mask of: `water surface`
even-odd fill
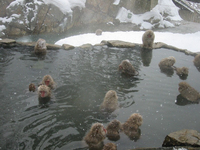
[[[134,141],[130,140],[125,134],[121,133],[121,139],[115,142],[118,146],[118,149],[130,149],[140,147],[160,147],[166,135],[177,130],[190,129],[199,130],[200,118],[200,105],[188,103],[179,99],[178,83],[182,81],[175,73],[165,74],[160,71],[158,64],[163,57],[174,56],[177,60],[175,66],[180,67],[184,66],[189,68],[189,75],[186,81],[193,87],[199,91],[200,87],[199,72],[193,64],[193,56],[189,56],[182,53],[166,49],[159,49],[155,50],[151,53],[141,53],[139,49],[115,48],[96,46],[89,49],[74,48],[76,49],[68,51],[62,50],[56,50],[48,51],[47,55],[43,58],[39,58],[33,54],[33,50],[25,48],[0,49],[0,95],[1,99],[0,120],[0,145],[1,149],[11,150],[16,149],[23,150],[56,149],[54,150],[79,149],[87,149],[87,146],[82,144],[82,140],[85,135],[93,123],[98,122],[103,123],[105,127],[112,119],[117,119],[124,123],[132,113],[140,113],[143,117],[143,123],[141,127],[141,135],[139,139]],[[45,108],[40,108],[38,105],[37,93],[29,92],[28,87],[29,83],[39,84],[45,74],[50,74],[57,83],[57,88],[53,91],[52,102]],[[103,113],[99,111],[99,107],[102,102],[106,92],[111,89],[116,91],[119,97],[120,109],[110,114]],[[134,66],[139,72],[139,76],[132,78],[123,76],[117,71],[119,63],[125,59],[129,59]],[[107,138],[104,143],[110,142]]]

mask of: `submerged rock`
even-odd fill
[[[185,146],[200,147],[200,133],[195,130],[183,129],[185,130],[182,130],[171,133],[165,137],[165,139],[162,145],[164,147],[181,146]]]

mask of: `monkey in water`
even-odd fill
[[[123,60],[119,66],[118,68],[119,70],[120,71],[124,74],[131,76],[135,76],[139,74],[132,65],[129,60]]]
[[[96,35],[98,36],[102,35],[102,30],[101,29],[97,29],[95,32]]]
[[[118,107],[118,97],[116,91],[112,90],[109,90],[106,94],[104,98],[104,100],[100,107],[100,110],[106,111],[111,113],[111,112],[115,111]]]
[[[49,87],[45,85],[40,85],[38,88],[38,96],[39,104],[45,104],[49,102],[51,98],[51,91]]]
[[[187,78],[189,71],[190,70],[186,67],[179,68],[175,67],[174,68],[175,70],[177,75],[182,79],[183,79],[183,80]]]
[[[30,85],[29,83],[29,89],[30,93],[31,91],[35,92],[36,87],[35,86],[32,82]]]
[[[105,136],[107,136],[109,140],[116,141],[120,139],[120,134],[118,133],[122,130],[122,126],[121,122],[115,119],[116,120],[112,120],[108,125],[106,129],[107,131],[107,135]]]
[[[143,44],[142,47],[148,49],[153,49],[153,45],[155,36],[154,32],[152,30],[148,30],[143,34],[142,39]]]
[[[186,82],[180,82],[179,85],[179,89],[178,89],[182,97],[183,97],[192,102],[197,102],[197,104],[199,99],[200,101],[200,95],[198,91],[197,91]]]
[[[96,124],[93,124],[91,128],[90,129],[90,130],[86,135],[83,140],[86,142],[89,147],[89,149],[102,149],[102,148],[104,144],[103,145],[103,141],[106,137],[106,134],[107,132],[103,125],[104,124],[98,123],[94,123]]]
[[[47,85],[50,89],[54,89],[55,87],[55,83],[53,79],[50,75],[45,75],[42,80],[42,83],[40,84],[44,84]]]
[[[142,116],[138,113],[133,113],[129,118],[122,126],[124,133],[131,139],[135,140],[139,139],[139,138],[141,134],[141,132],[139,128],[142,124],[143,120]]]
[[[108,143],[106,144],[105,144],[102,150],[117,150],[117,148],[116,144],[112,143]]]
[[[159,65],[161,72],[162,72],[168,75],[169,76],[173,75],[174,71],[174,66],[173,65],[175,64],[176,60],[173,56],[169,56],[171,57],[164,58],[160,61],[158,65]]]
[[[47,51],[46,42],[45,40],[40,38],[40,40],[39,38],[35,45],[34,50],[35,54],[46,54]]]
[[[198,70],[199,72],[200,70],[200,54],[196,55],[193,61],[194,64]]]

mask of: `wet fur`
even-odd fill
[[[104,100],[100,107],[101,110],[104,110],[108,112],[112,112],[115,111],[118,107],[118,97],[116,91],[113,90],[109,90],[106,94],[104,98]]]
[[[183,79],[183,80],[187,78],[189,71],[190,70],[186,67],[179,68],[175,67],[174,67],[177,75],[182,79]]]
[[[32,82],[30,85],[29,83],[29,89],[30,93],[31,91],[35,92],[36,87],[35,86]]]
[[[152,30],[148,30],[143,34],[142,39],[143,44],[142,47],[148,49],[153,49],[153,45],[155,37],[155,35],[153,31]]]
[[[84,138],[83,140],[86,142],[90,149],[99,149],[103,147],[103,141],[106,137],[106,132],[102,129],[104,129],[103,125],[100,123],[97,123],[93,124],[90,130]]]
[[[49,102],[51,98],[51,91],[49,87],[45,85],[40,85],[38,88],[38,96],[39,104],[45,104]],[[41,95],[41,91],[45,91],[45,95],[43,98]]]
[[[49,85],[47,86],[51,89],[54,89],[55,87],[55,83],[53,79],[50,75],[45,75],[42,80],[42,83],[41,84],[45,85],[45,81],[48,80],[49,80]]]
[[[119,70],[120,71],[125,74],[127,75],[134,76],[138,75],[139,74],[135,69],[131,63],[130,64],[129,60],[123,60],[119,66],[118,68]]]
[[[116,120],[111,121],[108,125],[106,129],[107,131],[107,136],[109,140],[111,140],[116,141],[120,139],[120,134],[118,133],[122,130],[122,126],[121,122],[115,119]]]
[[[45,40],[40,38],[40,40],[39,38],[35,45],[34,50],[35,53],[38,54],[46,54],[47,51],[46,42]]]
[[[161,70],[174,69],[172,68],[176,61],[176,59],[172,56],[165,58],[161,60],[159,64],[158,64]]]
[[[186,82],[180,82],[179,85],[179,89],[178,89],[182,97],[183,97],[192,102],[198,102],[199,98],[200,100],[200,95],[198,91],[197,91]]]
[[[117,150],[117,148],[116,144],[112,143],[108,143],[106,144],[105,144],[102,150]]]

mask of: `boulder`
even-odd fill
[[[133,48],[137,45],[136,44],[128,42],[121,41],[117,40],[111,40],[106,42],[108,46],[112,47],[125,48]]]
[[[67,44],[63,44],[62,47],[64,50],[70,50],[76,48],[74,46]]]
[[[195,130],[183,129],[185,130],[182,130],[171,133],[165,137],[165,139],[162,145],[164,147],[181,146],[187,146],[196,147],[200,147],[200,133]]]

